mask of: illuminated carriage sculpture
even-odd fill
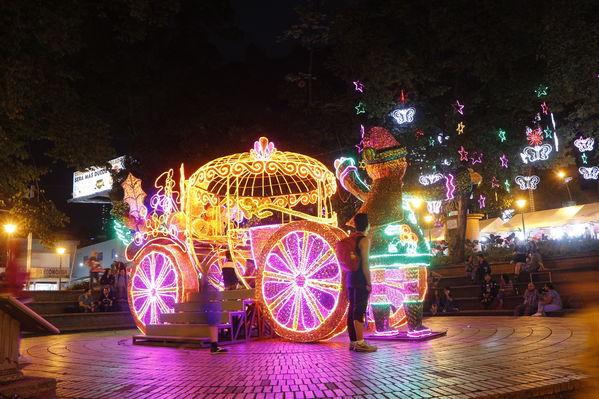
[[[327,339],[344,330],[347,307],[343,275],[334,252],[335,243],[346,235],[337,226],[336,214],[331,209],[330,197],[336,192],[335,175],[317,160],[300,154],[279,151],[264,137],[258,140],[251,151],[223,157],[207,163],[185,180],[182,166],[180,181],[175,183],[172,170],[163,174],[157,181],[158,192],[150,200],[152,212],[147,212],[143,204],[143,191],[137,191],[141,198],[136,198],[134,187],[140,180],[127,182],[130,193],[126,197],[138,224],[137,233],[127,249],[127,258],[134,263],[130,281],[129,300],[135,321],[140,330],[145,333],[146,325],[159,323],[160,313],[173,312],[175,303],[184,302],[189,294],[199,290],[199,278],[208,278],[208,282],[217,289],[224,289],[221,268],[226,260],[226,252],[230,251],[242,284],[247,288],[255,287],[255,299],[278,336],[298,341],[313,341]]]
[[[335,244],[346,235],[337,225],[337,216],[332,210],[330,199],[336,191],[336,176],[317,160],[297,153],[279,151],[263,136],[250,151],[220,158],[207,163],[186,179],[182,165],[178,184],[173,178],[173,170],[166,172],[157,179],[157,193],[150,199],[151,213],[143,205],[144,194],[139,181],[130,175],[123,185],[137,232],[127,248],[127,258],[135,264],[130,277],[129,302],[138,328],[145,333],[147,325],[159,323],[161,313],[173,312],[176,303],[184,302],[190,293],[199,292],[199,278],[206,278],[215,289],[224,290],[221,269],[226,260],[226,252],[230,252],[242,284],[247,288],[255,288],[255,299],[272,328],[281,337],[296,341],[304,342],[328,339],[344,331],[347,306],[345,279],[334,251]],[[375,271],[376,286],[373,294],[376,301],[390,300],[392,316],[384,327],[377,328],[381,333],[405,323],[403,304],[405,300],[422,299],[424,294],[417,268],[416,276],[390,272],[388,284],[384,282],[385,275]]]

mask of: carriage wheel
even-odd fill
[[[307,342],[330,338],[332,333],[340,330],[347,308],[344,277],[334,250],[336,244],[345,234],[339,229],[309,221],[297,221],[286,225],[277,230],[266,243],[258,259],[257,294],[258,301],[271,321],[275,332],[281,337],[300,342]]]
[[[197,291],[198,287],[196,274],[184,250],[177,245],[166,245],[162,242],[148,244],[137,253],[133,260],[134,264],[129,281],[129,307],[138,328],[145,334],[147,325],[159,323],[161,313],[174,313],[175,303],[181,302],[187,292]]]

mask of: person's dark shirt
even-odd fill
[[[489,295],[493,297],[496,296],[499,288],[498,284],[495,281],[491,280],[490,281],[486,281],[482,283],[481,294],[481,296],[484,296],[485,294]]]
[[[491,268],[489,264],[486,260],[482,260],[479,264],[479,274],[485,275],[487,274],[491,274]]]

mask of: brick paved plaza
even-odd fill
[[[437,330],[448,329],[447,337],[420,343],[378,342],[379,352],[372,354],[348,352],[344,335],[326,343],[314,344],[301,344],[270,340],[230,346],[231,354],[211,356],[206,349],[174,347],[132,346],[130,337],[136,331],[96,332],[22,339],[22,353],[32,359],[33,364],[26,369],[28,375],[55,377],[58,381],[58,398],[301,398],[324,397],[419,398],[527,398],[572,389],[584,377],[577,369],[578,355],[584,350],[585,331],[574,318],[440,317],[426,320],[426,324]]]

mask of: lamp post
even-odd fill
[[[523,199],[522,199],[515,201],[516,205],[520,208],[521,212],[522,223],[523,237],[524,242],[526,239],[525,225],[524,218],[524,208],[526,205],[527,201]]]
[[[65,252],[67,250],[63,247],[58,247],[57,246],[56,251],[59,256],[59,269],[58,286],[58,290],[61,291],[61,286],[62,266],[62,256]]]
[[[566,172],[560,171],[557,174],[559,178],[563,180],[564,184],[566,187],[569,196],[569,200],[571,204],[573,201],[570,189],[569,188],[569,184],[568,184],[572,179],[572,177],[567,177],[565,173]]]
[[[428,231],[429,229],[429,242],[432,246],[432,226],[433,216],[431,215],[427,215],[424,217],[425,223],[426,221],[429,226]]]

